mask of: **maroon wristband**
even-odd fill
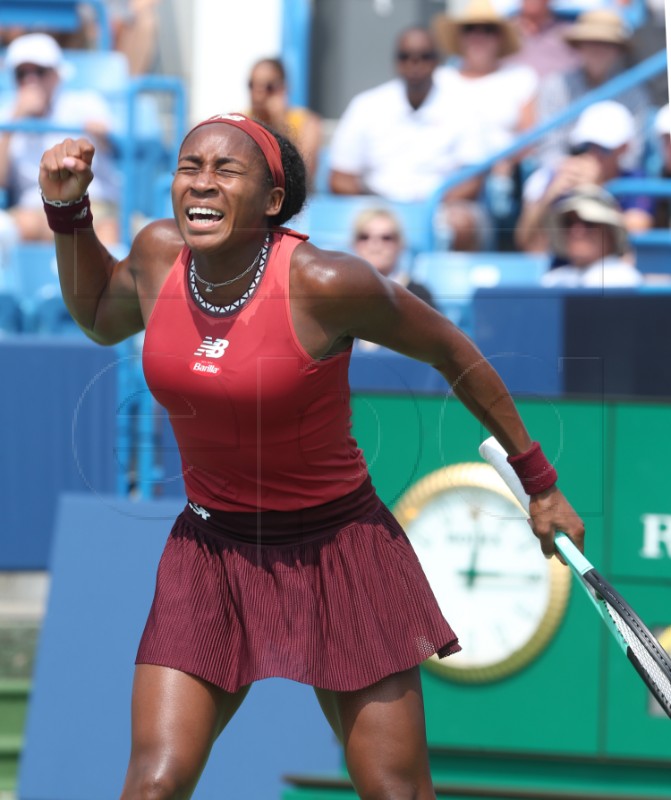
[[[44,209],[49,227],[53,232],[61,234],[74,234],[75,230],[92,228],[93,220],[88,192],[82,198],[70,204],[58,205],[43,199]]]
[[[508,456],[507,460],[519,478],[526,493],[532,495],[539,493],[551,487],[556,483],[558,478],[556,470],[544,455],[538,442],[533,442],[531,447],[526,452],[512,456]]]

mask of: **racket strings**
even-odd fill
[[[667,708],[671,708],[671,663],[655,641],[643,642],[632,627],[635,621],[627,622],[618,610],[607,600],[603,598],[604,605],[617,628],[652,683],[657,687],[659,694],[658,698]],[[650,649],[654,649],[662,663],[669,664],[669,669],[665,670],[651,654]],[[639,631],[646,641],[649,637],[645,635],[646,631]]]

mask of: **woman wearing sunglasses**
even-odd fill
[[[471,0],[457,17],[439,16],[434,21],[436,36],[443,52],[454,60],[436,71],[436,80],[448,98],[452,108],[458,109],[464,123],[472,138],[478,141],[484,158],[504,149],[522,132],[531,127],[535,120],[535,101],[538,85],[536,73],[526,65],[502,66],[501,59],[518,51],[520,45],[515,28],[508,20],[500,16],[488,0]],[[460,187],[459,194],[454,197],[465,202],[460,213],[472,215],[474,233],[482,224],[481,213],[476,204],[483,186],[483,177],[478,177]],[[513,178],[515,161],[498,162],[493,169],[494,181],[512,195],[514,185]],[[485,246],[486,242],[474,241],[468,249]]]
[[[549,217],[549,232],[552,252],[567,263],[546,273],[541,280],[544,286],[607,288],[638,286],[642,281],[642,275],[634,265],[623,213],[616,199],[599,185],[583,185],[561,198],[553,205]]]
[[[247,115],[271,127],[289,138],[295,143],[304,159],[308,175],[308,186],[313,187],[322,140],[322,119],[314,112],[304,107],[290,105],[287,92],[286,73],[283,62],[276,58],[263,58],[255,63],[251,70],[248,83],[249,95],[249,107]]]

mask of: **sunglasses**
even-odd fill
[[[431,62],[437,60],[437,55],[435,51],[424,51],[418,52],[402,51],[398,51],[396,55],[397,61],[404,63],[410,61],[416,61]]]
[[[378,234],[371,234],[364,232],[356,234],[356,242],[365,242],[371,240],[378,240],[386,243],[397,242],[399,238],[398,234],[394,233]]]
[[[564,227],[568,229],[577,225],[590,229],[592,229],[600,227],[601,223],[594,222],[589,220],[585,220],[577,216],[573,215],[564,217],[563,222]]]
[[[248,87],[250,91],[254,90],[256,88],[260,88],[268,94],[273,94],[281,88],[280,84],[271,82],[265,83],[255,83],[249,80]]]
[[[480,33],[490,35],[495,35],[500,32],[500,28],[498,25],[491,23],[470,23],[462,26],[462,31],[467,34],[474,33]]]
[[[575,156],[591,152],[600,155],[607,155],[612,154],[614,150],[592,142],[586,142],[574,145],[570,149],[570,154]]]
[[[21,66],[15,69],[15,77],[18,83],[30,76],[35,76],[39,78],[42,78],[52,71],[50,68],[39,66]]]

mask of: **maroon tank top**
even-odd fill
[[[143,350],[143,368],[149,388],[158,402],[167,409],[180,452],[187,498],[203,506],[230,511],[293,510],[327,503],[357,489],[368,475],[365,460],[351,433],[350,389],[348,379],[349,351],[321,360],[312,359],[299,342],[292,322],[289,293],[290,260],[295,247],[307,237],[280,228],[272,233],[270,250],[253,295],[238,309],[222,315],[199,305],[191,294],[199,288],[192,277],[190,249],[184,247],[167,277],[147,325]]]

